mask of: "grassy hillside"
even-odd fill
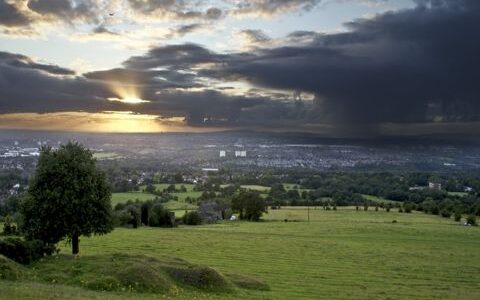
[[[108,257],[121,253],[136,257],[144,255],[162,261],[166,258],[182,258],[194,264],[208,265],[223,274],[231,272],[253,278],[263,279],[271,289],[264,291],[235,288],[232,293],[222,294],[185,289],[178,293],[177,298],[245,299],[480,299],[480,228],[462,226],[451,220],[421,213],[403,214],[396,212],[357,211],[353,208],[340,208],[336,211],[325,211],[321,209],[310,209],[310,223],[306,222],[306,209],[301,207],[270,210],[265,216],[266,221],[257,223],[237,222],[192,227],[184,226],[172,229],[149,228],[131,229],[117,229],[109,235],[81,239],[81,255],[91,257]],[[10,299],[31,298],[51,298],[54,294],[61,298],[84,299],[90,298],[133,299],[131,292],[94,292],[80,288],[45,282],[18,281],[13,285],[0,280],[0,298]],[[133,297],[137,299],[154,299],[156,295],[143,293]],[[47,262],[39,262],[38,268],[52,261]]]

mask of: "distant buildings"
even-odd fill
[[[440,190],[442,189],[442,187],[441,183],[433,182],[429,182],[429,186],[428,184],[429,189]]]
[[[239,150],[235,151],[235,157],[246,157],[247,155],[247,151],[244,150],[238,151]]]
[[[235,157],[247,157],[247,151],[243,150],[235,150],[234,153]],[[223,150],[220,150],[219,152],[219,156],[220,158],[224,158],[227,157],[227,151]]]
[[[441,183],[433,182],[429,182],[428,186],[419,186],[409,187],[409,191],[417,191],[426,189],[439,190],[439,191],[442,190],[442,185]]]

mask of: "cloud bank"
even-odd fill
[[[282,38],[273,39],[258,29],[244,30],[237,33],[249,41],[248,50],[231,53],[219,53],[200,45],[189,43],[154,47],[144,54],[130,57],[119,68],[78,74],[66,68],[39,63],[23,55],[1,52],[0,57],[0,113],[29,112],[130,110],[135,112],[166,117],[184,117],[187,124],[199,127],[251,127],[271,129],[293,128],[312,131],[326,125],[354,135],[378,131],[387,124],[458,123],[466,124],[480,121],[480,83],[477,74],[480,67],[480,40],[477,35],[480,24],[480,2],[472,0],[420,0],[415,8],[386,13],[348,23],[346,32],[327,34],[309,31],[295,31]],[[312,9],[320,1],[262,1],[258,0],[239,5],[230,3],[229,13],[268,12],[272,14]],[[90,8],[59,1],[35,0],[28,3],[29,8],[57,18],[80,19],[97,21]],[[185,1],[143,1],[129,0],[129,6],[140,14],[151,15],[167,12],[183,12],[177,18],[186,18],[189,11]],[[9,17],[2,20],[4,26],[22,26],[30,20],[18,7],[4,0],[0,0],[0,7],[7,7]],[[149,102],[133,106],[111,101],[107,98],[118,97],[118,87],[128,87]],[[185,34],[201,26],[195,24],[177,28],[178,34]],[[197,18],[217,19],[225,14],[225,10],[207,17],[208,9]]]

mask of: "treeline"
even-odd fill
[[[197,210],[186,211],[182,217],[175,217],[175,213],[165,207],[166,199],[158,198],[154,200],[143,201],[135,200],[117,204],[114,208],[114,224],[118,226],[136,228],[140,226],[161,227],[174,227],[180,225],[195,225],[215,223],[222,220],[229,220],[234,213],[238,213],[240,220],[259,221],[263,213],[267,211],[267,205],[265,201],[258,192],[252,191],[242,190],[231,198],[213,197],[206,199],[199,199]]]

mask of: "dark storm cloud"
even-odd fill
[[[219,91],[209,89],[199,82],[194,73],[183,70],[155,70],[115,69],[103,71],[90,72],[80,76],[74,76],[72,71],[54,66],[39,64],[26,56],[8,53],[0,52],[0,113],[50,112],[79,111],[96,112],[122,110],[133,110],[140,113],[155,114],[168,117],[173,116],[184,116],[189,124],[194,125],[223,126],[234,125],[239,119],[243,110],[270,101],[260,96],[230,96]],[[122,96],[116,94],[115,87],[130,88],[139,92],[139,96],[151,102],[134,106],[107,99]],[[196,91],[191,91],[192,88],[200,88]]]
[[[220,54],[196,44],[170,45],[153,48],[144,55],[134,56],[125,61],[122,68],[87,73],[82,76],[71,76],[68,70],[36,63],[26,58],[4,53],[0,58],[0,111],[55,111],[67,109],[94,111],[121,109],[122,105],[105,100],[112,96],[111,85],[134,85],[143,97],[151,102],[135,106],[122,106],[127,110],[167,116],[185,116],[191,125],[252,126],[275,128],[316,126],[325,123],[334,123],[339,129],[360,134],[377,130],[382,123],[408,123],[448,121],[480,121],[480,40],[477,35],[480,24],[480,2],[471,0],[429,1],[417,1],[418,5],[413,9],[385,13],[369,19],[359,19],[347,24],[349,31],[335,34],[320,34],[315,32],[297,31],[285,37],[286,41],[302,41],[291,46],[274,46],[241,53]],[[230,81],[246,81],[257,87],[239,95],[228,89],[215,88],[214,82],[223,82],[230,86]],[[286,101],[279,91],[315,94],[314,103]],[[250,31],[251,35],[258,40],[261,32]]]
[[[9,3],[4,0],[0,0],[0,24],[8,27],[25,26],[29,24],[30,22],[29,18],[22,13],[16,6]]]
[[[241,78],[259,86],[310,92],[316,95],[317,111],[310,113],[310,118],[331,122],[352,123],[409,122],[427,121],[434,118],[445,120],[477,120],[480,116],[480,83],[477,75],[480,69],[480,40],[477,35],[480,24],[480,2],[471,0],[439,1],[419,1],[420,5],[414,9],[387,13],[371,19],[363,19],[348,23],[351,32],[318,36],[309,45],[297,47],[286,47],[258,50],[252,58],[240,61],[231,60],[221,68],[208,73],[219,78]]]
[[[197,84],[195,74],[173,70],[139,70],[116,68],[118,69],[114,69],[103,71],[96,71],[83,74],[86,78],[115,84],[135,85],[145,92],[146,89],[155,90],[155,91],[163,89],[200,87],[201,85]]]
[[[146,55],[140,56],[134,56],[127,60],[124,64],[125,67],[135,69],[149,69],[164,66],[189,66],[204,63],[216,63],[221,62],[225,55],[217,54],[201,46],[194,44],[184,44],[182,45],[171,45],[155,48],[149,51]]]
[[[25,112],[47,112],[70,111],[93,111],[113,109],[114,105],[105,101],[101,101],[101,96],[106,96],[108,92],[102,84],[97,84],[78,77],[65,77],[52,76],[37,69],[27,68],[6,64],[0,62],[0,113]]]
[[[54,65],[50,65],[37,63],[28,57],[23,55],[18,54],[14,54],[0,51],[0,64],[9,65],[15,67],[21,68],[41,70],[51,74],[58,75],[74,75],[75,73],[74,71],[67,69]]]

